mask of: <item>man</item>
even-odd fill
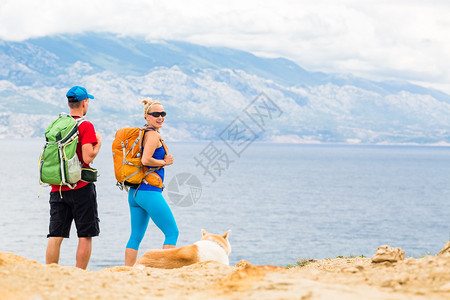
[[[60,247],[63,239],[69,237],[70,228],[73,220],[75,221],[79,241],[76,256],[76,266],[82,269],[86,269],[90,259],[92,246],[92,237],[99,235],[99,222],[97,208],[96,191],[94,183],[89,183],[82,181],[78,181],[74,189],[67,186],[52,185],[50,196],[50,221],[48,238],[48,243],[46,253],[46,264],[59,263]],[[78,129],[79,133],[77,148],[77,155],[83,166],[88,167],[97,155],[101,146],[101,137],[100,133],[96,132],[92,123],[85,121],[80,124]],[[94,99],[94,96],[88,94],[85,88],[78,86],[74,86],[67,93],[68,105],[70,109],[70,115],[76,119],[82,117],[87,114],[90,99]]]

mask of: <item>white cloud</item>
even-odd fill
[[[143,35],[150,39],[183,40],[204,45],[225,46],[250,51],[256,54],[273,57],[282,56],[293,60],[308,70],[347,73],[378,80],[391,79],[403,79],[429,86],[440,88],[450,93],[450,39],[448,33],[450,29],[450,2],[446,0],[419,1],[415,0],[358,0],[324,0],[308,1],[280,0],[266,1],[246,0],[216,1],[204,0],[190,1],[172,0],[160,1],[138,0],[44,0],[40,1],[26,0],[2,0],[0,7],[0,38],[8,40],[22,40],[27,38],[60,33],[72,33],[86,31],[107,31],[127,35]]]

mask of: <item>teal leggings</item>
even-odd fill
[[[131,221],[131,234],[126,247],[138,250],[141,242],[145,234],[150,218],[165,235],[165,239],[164,244],[175,245],[177,241],[179,232],[173,215],[170,208],[162,195],[162,193],[157,191],[152,191],[138,190],[135,197],[135,189],[130,189],[128,196],[128,200],[130,209]]]

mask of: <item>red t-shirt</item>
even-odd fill
[[[89,164],[85,164],[82,157],[82,145],[90,143],[95,146],[98,143],[93,124],[88,121],[83,121],[78,128],[79,133],[78,140],[77,148],[76,152],[79,159],[83,164],[84,167],[89,167]],[[62,186],[56,185],[52,185],[51,192],[58,191],[64,191],[71,190],[69,186],[64,185]],[[89,183],[83,181],[79,181],[76,185],[74,189],[78,189],[84,187]],[[80,117],[74,117],[76,119]]]

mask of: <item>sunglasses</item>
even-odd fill
[[[166,116],[166,112],[164,111],[160,112],[148,112],[147,114],[152,116],[156,118],[162,116],[160,117],[164,117]]]

